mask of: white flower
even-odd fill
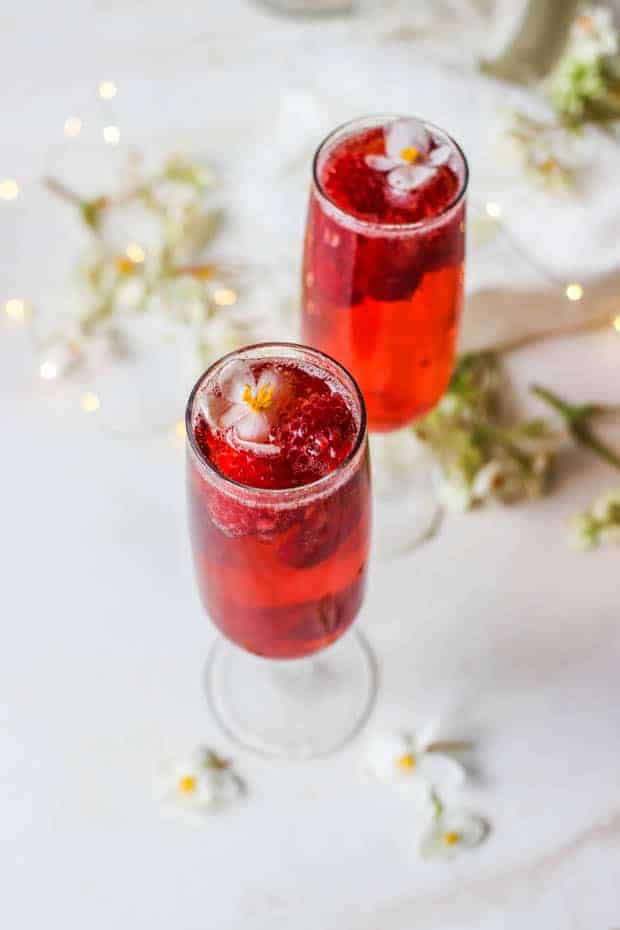
[[[504,479],[504,471],[501,464],[497,460],[492,460],[485,464],[476,474],[472,486],[472,496],[477,500],[482,501],[493,495],[494,491],[500,487]]]
[[[160,777],[163,797],[183,807],[200,812],[207,812],[235,799],[243,792],[243,783],[231,768],[230,763],[206,747],[200,747],[189,759],[173,764]]]
[[[245,361],[237,360],[227,364],[219,376],[217,394],[211,389],[205,397],[201,398],[201,408],[211,427],[227,432],[231,442],[240,448],[263,454],[277,454],[280,448],[267,442],[278,409],[284,398],[286,387],[283,377],[273,368],[266,369],[256,378],[250,366]]]
[[[613,13],[609,8],[601,7],[591,7],[584,10],[576,19],[572,27],[569,51],[579,62],[590,63],[596,62],[601,58],[613,56],[618,52],[618,35],[614,22]]]
[[[435,751],[429,741],[410,734],[384,733],[371,737],[367,749],[368,766],[375,776],[382,781],[407,787],[423,794],[427,803],[429,789],[446,790],[453,790],[463,783],[466,774],[463,766],[455,759],[443,752]]]
[[[424,858],[439,858],[450,859],[465,849],[472,848],[480,844],[485,838],[488,832],[488,827],[484,819],[476,815],[460,809],[446,810],[435,794],[432,799],[434,810],[432,820],[423,833],[419,845],[420,854]]]
[[[437,496],[440,503],[448,512],[464,512],[470,509],[473,503],[472,491],[464,479],[458,473],[454,473],[448,476],[443,470],[438,467],[434,473],[434,478]]]
[[[368,155],[364,158],[369,166],[380,172],[388,172],[388,182],[393,189],[406,192],[422,186],[432,178],[438,168],[448,163],[453,155],[451,147],[445,143],[431,149],[432,138],[423,125],[415,119],[399,119],[389,124],[384,131],[385,147],[386,155]]]

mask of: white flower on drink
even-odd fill
[[[366,155],[365,160],[368,165],[378,171],[387,173],[388,182],[393,189],[406,192],[422,186],[431,179],[439,167],[448,164],[453,154],[451,147],[445,143],[431,149],[432,137],[421,123],[413,119],[400,119],[391,123],[384,129],[385,155]]]
[[[186,808],[199,812],[209,812],[222,805],[235,799],[243,793],[243,783],[233,770],[229,761],[223,758],[207,747],[199,747],[189,759],[174,764],[164,771],[160,778],[163,798]]]
[[[277,454],[280,447],[267,442],[278,409],[283,401],[286,385],[281,375],[274,368],[264,369],[257,378],[247,362],[237,360],[225,366],[217,381],[217,393],[211,389],[201,402],[202,411],[212,427],[228,434],[231,441],[240,448],[264,454]]]
[[[488,826],[484,819],[479,816],[457,808],[453,809],[446,809],[436,793],[432,791],[430,798],[432,809],[432,819],[422,835],[419,845],[419,852],[423,858],[436,858],[451,859],[461,851],[477,846],[484,840],[488,833]]]
[[[379,780],[413,789],[424,796],[427,802],[429,789],[452,790],[463,784],[466,775],[465,768],[445,751],[444,747],[451,747],[450,743],[434,742],[408,733],[382,733],[373,735],[369,741],[367,749],[367,760],[369,769]],[[460,748],[464,748],[464,744],[455,744]]]

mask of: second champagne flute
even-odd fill
[[[400,552],[427,536],[438,516],[430,463],[416,445],[409,425],[430,410],[443,395],[453,370],[458,326],[464,294],[465,204],[468,175],[466,158],[457,143],[444,131],[425,121],[393,115],[355,120],[332,132],[318,148],[314,161],[303,265],[303,341],[332,355],[354,374],[364,394],[370,430],[377,434],[372,442],[375,488],[382,492],[376,512],[381,548]]]

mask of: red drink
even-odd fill
[[[282,344],[254,346],[226,357],[210,368],[195,387],[187,407],[189,508],[192,543],[201,596],[208,614],[226,637],[249,652],[272,658],[295,658],[314,653],[338,639],[354,620],[363,599],[369,543],[370,488],[364,405],[354,382],[336,362],[313,350]]]
[[[370,430],[385,431],[400,428],[434,407],[444,391],[452,373],[458,322],[463,300],[465,196],[468,166],[460,149],[445,133],[429,124],[413,120],[388,118],[360,120],[342,127],[326,139],[316,154],[306,236],[303,278],[303,340],[334,356],[354,374],[364,394]]]

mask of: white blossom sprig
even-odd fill
[[[543,120],[517,110],[510,114],[504,136],[521,162],[522,168],[529,177],[552,191],[565,190],[574,183],[579,161],[575,148],[575,133],[591,122],[605,123],[620,118],[620,33],[614,21],[614,15],[610,7],[586,5],[581,9],[573,22],[565,49],[548,78],[539,87],[541,99],[552,107],[550,116]]]
[[[561,121],[570,126],[579,126],[590,120],[603,120],[620,116],[620,88],[616,61],[620,47],[619,34],[615,24],[613,12],[608,6],[587,6],[582,8],[572,25],[566,47],[545,86],[550,100]]]
[[[543,419],[531,419],[514,422],[506,414],[506,388],[498,356],[492,351],[467,354],[461,357],[446,393],[435,409],[414,426],[415,434],[431,449],[437,464],[439,497],[444,506],[451,510],[467,510],[475,506],[495,501],[510,503],[544,494],[548,488],[558,437]]]
[[[190,334],[199,367],[253,336],[251,323],[236,307],[238,293],[247,271],[242,264],[219,260],[205,254],[219,228],[222,211],[209,200],[215,179],[207,167],[175,154],[153,175],[142,176],[134,163],[131,181],[117,192],[84,199],[53,178],[45,178],[44,185],[52,192],[76,208],[90,238],[76,265],[72,321],[55,332],[43,347],[45,359],[60,376],[84,359],[101,341],[113,352],[117,346],[119,328],[128,315],[145,313],[170,325],[184,327]]]

